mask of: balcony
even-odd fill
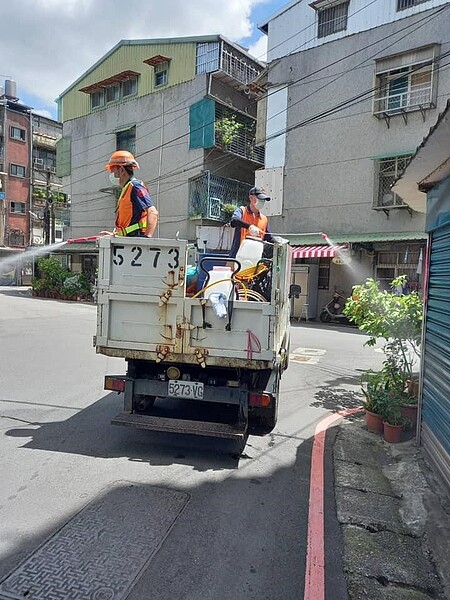
[[[265,155],[265,147],[255,147],[256,137],[256,120],[245,117],[239,113],[235,113],[216,102],[215,115],[215,127],[214,131],[215,141],[215,146],[233,154],[254,162],[260,165],[264,165]]]
[[[221,222],[228,222],[236,206],[246,205],[248,198],[248,192],[252,185],[243,182],[214,175],[210,171],[206,171],[201,175],[189,181],[189,197],[188,214],[191,219],[208,219]]]
[[[212,42],[197,43],[196,73],[213,73],[215,78],[222,80],[225,84],[237,89],[241,89],[255,79],[263,70],[264,66],[234,46],[221,39],[220,41]]]

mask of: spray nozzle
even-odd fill
[[[321,235],[321,237],[325,240],[329,239],[328,238],[328,235],[327,234],[322,232]]]

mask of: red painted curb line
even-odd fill
[[[343,410],[329,415],[317,424],[315,431],[311,457],[311,464],[308,523],[305,583],[304,600],[325,600],[325,550],[324,527],[324,463],[326,430],[337,421],[346,416],[361,412],[361,408]]]

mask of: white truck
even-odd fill
[[[290,291],[289,287],[291,254],[288,243],[273,244],[273,258],[261,262],[265,288],[256,292],[254,282],[262,279],[258,276],[239,279],[238,263],[234,271],[232,292],[226,302],[227,318],[218,317],[210,300],[201,289],[193,295],[187,293],[188,256],[193,257],[187,240],[107,237],[100,238],[97,299],[97,330],[94,342],[97,352],[108,356],[124,358],[127,362],[126,375],[109,375],[105,377],[105,389],[124,393],[124,410],[112,420],[113,424],[158,431],[183,433],[234,439],[243,450],[249,432],[260,435],[270,432],[276,426],[280,378],[288,364],[289,350]],[[195,406],[194,417],[184,409]],[[230,265],[230,259],[224,257],[225,264]]]

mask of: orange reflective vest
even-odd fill
[[[246,207],[240,207],[242,211],[242,220],[250,225],[254,225],[260,229],[261,233],[259,237],[263,238],[267,230],[268,220],[266,216],[260,213],[258,215],[254,213]],[[240,241],[241,243],[249,234],[249,229],[241,228],[241,236]]]
[[[131,196],[133,185],[132,179],[125,184],[122,190],[117,203],[115,224],[116,228],[116,234],[119,236],[125,236],[139,229],[144,229],[147,227],[146,210],[141,213],[139,221],[135,223],[131,223],[134,213],[134,208]]]

